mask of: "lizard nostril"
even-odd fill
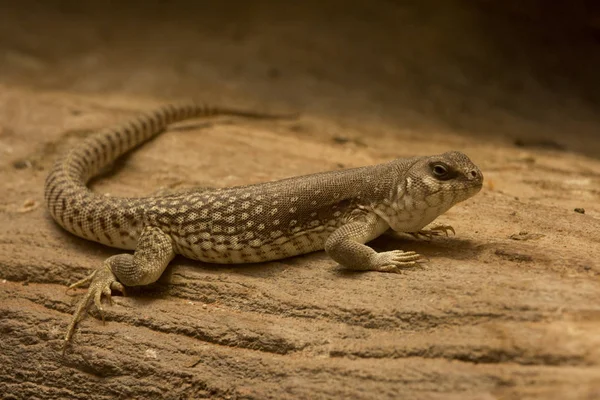
[[[479,173],[475,170],[471,170],[469,173],[470,178],[475,179],[479,176]]]

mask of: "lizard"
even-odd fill
[[[167,129],[169,125],[189,119],[222,115],[263,118],[272,116],[187,102],[166,105],[115,126],[103,129],[82,140],[54,164],[45,181],[44,196],[46,207],[52,217],[62,228],[79,237],[133,252],[111,256],[85,278],[69,286],[67,290],[89,284],[87,294],[79,301],[64,337],[65,346],[69,342],[82,315],[93,303],[104,320],[102,301],[105,297],[110,303],[113,290],[125,293],[125,287],[147,285],[156,282],[176,254],[201,262],[228,264],[266,262],[323,250],[335,261],[348,269],[366,271],[399,272],[424,260],[417,252],[397,250],[377,252],[365,244],[386,232],[431,236],[455,230],[450,226],[423,228],[457,203],[474,196],[482,188],[483,176],[479,168],[462,152],[452,151],[437,155],[395,159],[381,164],[337,170],[242,186],[213,189],[192,189],[177,193],[130,198],[105,196],[87,188],[87,182],[99,174],[121,156]]]

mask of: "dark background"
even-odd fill
[[[352,1],[331,0],[294,2],[260,1],[29,1],[3,2],[0,11],[0,82],[6,85],[94,94],[118,93],[161,98],[203,98],[214,103],[237,98],[241,104],[288,108],[312,114],[320,113],[347,119],[350,124],[354,118],[380,118],[408,128],[439,126],[472,135],[490,135],[520,145],[579,151],[596,157],[600,156],[597,128],[600,99],[600,6],[594,1]]]

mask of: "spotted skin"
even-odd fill
[[[483,177],[479,169],[462,153],[455,151],[433,156],[398,159],[378,165],[326,172],[245,186],[217,189],[188,190],[176,193],[136,198],[117,198],[94,193],[85,184],[119,157],[167,128],[170,124],[192,118],[220,115],[232,115],[255,118],[274,118],[268,115],[201,106],[192,102],[164,107],[88,137],[56,163],[45,182],[45,199],[48,210],[59,225],[77,236],[113,247],[135,251],[111,257],[87,278],[70,286],[71,288],[90,283],[88,293],[80,303],[65,336],[65,345],[69,340],[79,319],[92,301],[102,313],[101,297],[110,297],[111,289],[124,291],[124,286],[146,285],[157,280],[176,254],[200,261],[222,264],[266,262],[324,249],[334,260],[350,269],[395,272],[420,261],[419,254],[398,250],[378,253],[364,244],[391,229],[396,232],[419,233],[428,224],[455,204],[476,194],[482,186]]]

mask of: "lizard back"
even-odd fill
[[[189,258],[216,263],[242,263],[274,260],[323,249],[327,237],[336,229],[369,208],[372,202],[388,197],[394,185],[391,179],[380,178],[393,175],[382,170],[395,168],[391,162],[381,165],[320,173],[251,185],[146,199],[146,221],[149,225],[158,226],[172,237],[176,252]]]
[[[175,252],[190,258],[215,263],[237,263],[267,261],[323,249],[326,238],[335,229],[373,202],[389,197],[395,181],[393,171],[381,171],[395,167],[393,162],[373,166],[322,173],[245,186],[180,194],[134,198],[110,197],[92,192],[85,184],[119,157],[162,131],[170,124],[192,118],[220,115],[232,115],[257,118],[270,116],[255,113],[201,106],[193,103],[179,105],[169,105],[88,137],[56,163],[46,180],[44,193],[47,207],[54,219],[64,228],[77,236],[113,247],[125,249],[135,249],[144,226],[158,227],[172,238]]]

